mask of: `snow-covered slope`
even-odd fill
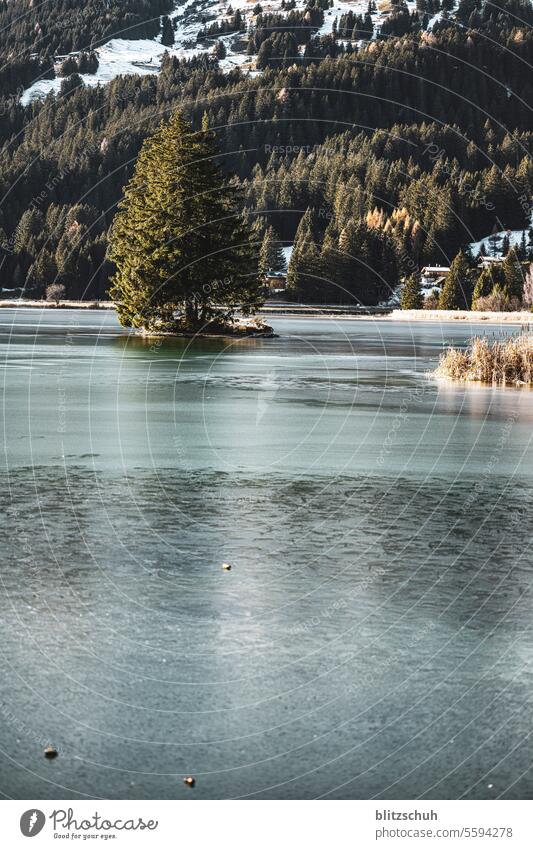
[[[81,75],[85,85],[106,84],[119,75],[135,74],[144,75],[159,72],[163,54],[167,51],[172,55],[185,58],[212,51],[216,36],[203,44],[196,44],[197,36],[207,20],[208,25],[217,20],[228,19],[228,9],[235,11],[239,9],[248,26],[253,19],[253,10],[258,0],[188,0],[180,5],[176,0],[176,7],[169,15],[175,22],[175,44],[171,47],[163,47],[160,35],[154,39],[136,40],[114,38],[97,50],[99,65],[97,73]],[[219,62],[222,69],[229,70],[238,67],[253,73],[251,58],[239,49],[239,38],[234,34],[219,36],[226,48],[227,56]],[[368,7],[368,0],[338,0],[333,7],[325,12],[324,24],[319,31],[320,36],[331,33],[335,19],[339,23],[340,16],[350,10],[357,14],[364,14]],[[21,102],[24,106],[36,98],[42,98],[52,91],[60,91],[62,77],[37,81],[22,93]],[[282,13],[281,0],[260,3],[265,13]],[[385,16],[383,12],[377,11],[371,16],[378,29]],[[306,5],[306,0],[296,0],[296,9],[303,9]],[[410,10],[415,9],[415,0],[407,0]]]
[[[153,39],[143,39],[137,40],[114,38],[98,49],[99,68],[95,74],[80,75],[86,85],[105,84],[120,75],[134,74],[143,75],[157,73],[160,68],[162,55],[167,51],[171,54],[186,58],[203,51],[199,49],[185,49],[183,45],[195,39],[202,26],[202,11],[215,7],[217,9],[227,4],[213,3],[208,0],[188,0],[183,4],[177,6],[168,16],[177,21],[177,26],[174,46],[170,48],[162,46],[160,35]],[[63,78],[57,77],[52,80],[39,80],[26,90],[21,97],[21,103],[25,105],[35,98],[42,98],[51,91],[59,91]],[[242,2],[247,0],[236,0],[235,6]]]
[[[509,243],[509,247],[519,247],[525,230],[503,230],[490,235],[476,242],[471,243],[469,246],[474,257],[480,253],[482,246],[484,247],[484,251],[487,256],[492,256],[501,257],[503,253],[502,249],[507,237]],[[526,246],[529,246],[529,233],[527,228],[525,234]],[[530,218],[530,228],[533,227],[533,211]]]
[[[282,249],[284,256],[286,264],[287,270],[289,265],[293,249],[293,245],[291,243],[291,245],[283,247]]]
[[[432,30],[435,25],[441,20],[443,15],[443,11],[441,10],[429,19],[427,30]],[[454,5],[452,9],[449,13],[451,16],[454,10],[455,11],[458,5],[458,0],[455,0]]]

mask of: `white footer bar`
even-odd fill
[[[1,843],[7,847],[24,845],[36,847],[83,845],[129,847],[215,847],[219,849],[300,849],[365,849],[370,846],[383,847],[506,847],[520,849],[533,846],[533,801],[379,801],[198,801],[193,798],[189,801],[45,801],[5,801],[0,803]]]

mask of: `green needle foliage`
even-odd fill
[[[172,46],[175,40],[175,36],[173,26],[171,21],[169,17],[165,15],[162,20],[162,30],[161,43],[165,46]]]
[[[472,274],[467,256],[464,251],[460,251],[454,259],[450,267],[450,270],[446,278],[439,300],[438,308],[446,310],[465,309],[470,309],[470,304],[471,280]]]
[[[259,270],[263,275],[269,271],[282,272],[286,272],[286,264],[282,246],[273,228],[269,226],[266,229],[261,246],[259,254]]]
[[[477,304],[478,300],[487,296],[491,293],[495,283],[492,271],[489,267],[483,269],[477,278],[474,288],[472,303],[472,309],[477,309]]]
[[[205,126],[196,133],[178,111],[144,142],[133,176],[127,186],[112,228],[109,255],[117,268],[109,295],[116,301],[120,321],[123,325],[148,330],[196,330],[211,322],[211,328],[229,323],[237,307],[247,315],[260,304],[260,285],[251,234],[238,210],[236,187],[222,172],[214,160],[217,154],[213,133]]]
[[[405,282],[401,298],[401,309],[422,309],[423,305],[423,297],[420,285],[418,274],[411,274]]]
[[[514,297],[521,298],[523,289],[524,275],[517,252],[513,247],[509,252],[503,263],[503,272],[505,289],[506,293],[509,297]]]

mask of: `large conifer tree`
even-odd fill
[[[446,278],[440,295],[438,308],[446,310],[463,309],[470,309],[471,278],[472,274],[468,260],[465,253],[461,250],[454,259],[450,267],[450,270]]]
[[[173,26],[171,20],[166,14],[162,19],[162,28],[161,41],[162,45],[167,46],[172,46],[175,40],[175,36]]]
[[[301,219],[296,232],[293,248],[289,264],[287,278],[288,294],[292,295],[296,300],[302,300],[312,302],[319,300],[322,287],[322,282],[320,278],[320,256],[314,236],[314,224],[313,211],[309,207]]]
[[[487,297],[492,290],[494,285],[494,279],[490,267],[487,267],[482,269],[482,270],[477,278],[474,288],[472,302],[472,309],[477,309],[476,305],[479,298]]]
[[[280,272],[285,272],[287,267],[283,250],[282,245],[273,228],[269,225],[266,229],[262,242],[259,254],[259,271],[264,274],[269,271]]]
[[[503,267],[504,287],[506,292],[509,297],[513,297],[522,298],[523,282],[524,275],[516,249],[512,248],[508,253],[503,263]]]
[[[416,310],[422,309],[424,300],[420,284],[419,275],[415,273],[409,276],[405,282],[401,297],[401,308],[407,310],[417,309]]]
[[[156,133],[143,144],[133,176],[127,186],[112,228],[109,254],[117,268],[109,295],[117,302],[119,319],[124,325],[147,329],[195,329],[212,320],[228,319],[237,307],[248,313],[261,302],[256,256],[249,232],[237,207],[237,190],[215,163],[216,150],[213,134],[205,127],[196,133],[180,113],[175,113],[169,120],[162,123]]]

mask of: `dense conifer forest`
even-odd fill
[[[60,93],[24,106],[8,93],[21,82],[15,77],[3,87],[0,159],[2,286],[24,289],[26,296],[42,296],[50,281],[59,281],[71,298],[105,297],[113,267],[106,255],[108,235],[122,190],[132,173],[142,142],[178,105],[197,128],[206,120],[216,136],[222,167],[240,177],[244,215],[253,223],[259,245],[267,233],[295,246],[288,278],[292,297],[318,301],[356,299],[373,304],[387,296],[401,277],[408,276],[424,264],[450,264],[462,247],[498,229],[525,230],[519,258],[525,260],[533,248],[529,231],[533,174],[530,161],[533,40],[531,3],[520,0],[462,0],[452,16],[445,11],[430,31],[426,21],[436,6],[422,0],[407,26],[403,3],[395,3],[386,28],[370,41],[362,40],[369,19],[347,16],[327,36],[314,34],[330,4],[310,2],[303,29],[300,16],[287,7],[294,20],[281,30],[275,16],[258,13],[246,36],[261,73],[252,76],[221,68],[215,51],[187,61],[166,55],[159,75],[118,77],[106,86],[86,87],[76,73],[64,78]],[[170,8],[164,1],[132,0],[123,4],[120,22],[115,4],[103,15],[101,5],[71,1],[56,5],[43,32],[42,50],[36,51],[26,22],[17,29],[13,3],[3,3],[0,13],[23,49],[39,52],[38,62],[46,63],[53,52],[88,47],[127,24],[160,28],[159,16]]]

